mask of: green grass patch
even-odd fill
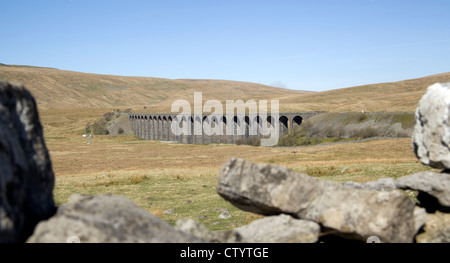
[[[216,191],[217,181],[216,173],[183,169],[179,170],[144,172],[112,172],[104,174],[86,175],[79,175],[56,177],[54,196],[55,202],[59,205],[66,203],[69,197],[74,193],[96,195],[108,193],[118,195],[123,195],[132,200],[140,207],[174,225],[176,220],[184,218],[197,220],[213,231],[221,231],[230,230],[249,223],[254,220],[263,217],[239,209],[219,196]],[[404,163],[386,163],[323,165],[315,165],[295,166],[292,170],[325,180],[344,182],[348,181],[365,182],[386,178],[396,178],[431,169],[416,162],[408,162]],[[226,209],[231,213],[231,219],[222,219],[217,217]],[[171,209],[174,212],[168,213]]]
[[[130,173],[123,174],[114,172],[106,174],[70,176],[57,177],[54,192],[55,202],[59,205],[66,203],[72,193],[96,195],[109,193],[119,195],[123,195],[132,200],[139,206],[151,213],[174,225],[177,219],[186,218],[197,220],[212,230],[229,230],[243,225],[257,217],[250,213],[242,211],[220,197],[215,190],[217,183],[216,174],[183,175],[184,171],[173,173],[160,171],[153,173],[138,174]],[[226,209],[231,213],[231,219],[222,219],[217,217]],[[165,213],[168,209],[173,209],[173,213]]]
[[[399,113],[392,116],[392,123],[401,123],[403,129],[413,128],[415,124],[415,118],[414,113]]]
[[[406,162],[404,163],[380,163],[341,165],[319,165],[315,166],[307,165],[293,168],[294,171],[305,174],[325,180],[331,180],[341,182],[353,181],[356,182],[367,182],[377,180],[383,178],[393,178],[394,180],[403,176],[410,175],[417,172],[432,170],[433,169],[416,162]]]
[[[354,141],[360,138],[325,138],[307,137],[299,136],[294,133],[291,134],[287,135],[279,139],[277,146],[282,146],[280,147],[287,146],[309,146],[323,144],[339,142],[343,142]]]

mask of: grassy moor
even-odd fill
[[[72,193],[91,194],[109,193],[123,195],[131,199],[139,206],[173,224],[179,218],[190,218],[198,220],[212,230],[227,230],[246,224],[262,216],[239,210],[216,194],[217,173],[222,164],[229,158],[236,157],[259,163],[279,164],[297,171],[325,180],[366,182],[388,177],[395,178],[431,169],[420,164],[414,155],[410,138],[375,140],[357,143],[322,145],[295,148],[296,158],[294,162],[293,148],[273,147],[259,147],[243,145],[221,144],[191,145],[141,140],[130,134],[116,136],[95,134],[90,145],[83,136],[87,123],[93,123],[106,113],[118,109],[130,109],[134,112],[169,112],[171,103],[178,98],[190,100],[194,91],[202,91],[205,98],[238,99],[280,99],[280,111],[296,111],[319,110],[334,112],[359,111],[363,110],[380,112],[397,111],[414,111],[419,99],[430,83],[450,81],[450,73],[391,83],[376,84],[322,92],[304,92],[271,87],[258,84],[219,80],[179,80],[101,75],[73,72],[47,68],[1,65],[0,78],[25,84],[36,98],[56,178],[54,197],[58,205],[64,204]],[[226,209],[231,213],[231,218],[226,220],[217,217]]]

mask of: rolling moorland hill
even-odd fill
[[[148,77],[132,77],[83,73],[49,68],[25,66],[17,66],[0,64],[0,79],[17,82],[25,85],[37,100],[40,110],[70,108],[129,108],[140,111],[145,111],[161,112],[169,112],[173,101],[177,99],[184,99],[190,101],[192,106],[194,92],[202,92],[204,101],[210,99],[216,99],[224,101],[228,99],[241,99],[246,100],[253,99],[257,100],[294,94],[299,95],[309,93],[305,91],[295,91],[253,83],[222,80],[167,79]]]
[[[450,82],[450,72],[425,77],[395,82],[365,85],[327,91],[302,95],[293,94],[279,98],[280,102],[287,111],[293,111],[298,108],[305,111],[314,111],[318,110],[322,111],[345,112],[349,112],[353,111],[360,112],[363,110],[367,112],[386,111],[392,112],[397,111],[415,111],[415,110],[420,99],[426,91],[427,87],[438,82]]]
[[[359,112],[363,110],[367,112],[382,111],[414,111],[419,100],[425,92],[427,87],[437,82],[450,82],[450,72],[402,81],[359,86],[320,92],[299,91],[279,88],[254,83],[222,80],[167,79],[148,77],[132,77],[84,73],[39,67],[10,65],[0,64],[0,79],[17,82],[25,85],[36,98],[40,110],[74,108],[129,108],[137,112],[170,112],[172,103],[177,99],[186,99],[193,105],[193,91],[203,92],[203,101],[210,99],[217,99],[223,102],[228,99],[256,100],[263,99],[278,99],[280,103],[280,111],[322,111],[343,112],[354,111]]]

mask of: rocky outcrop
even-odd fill
[[[243,210],[264,215],[289,214],[297,218],[317,222],[326,229],[336,230],[338,234],[348,238],[353,238],[365,241],[369,236],[378,236],[382,242],[412,242],[415,234],[414,210],[415,204],[408,197],[397,191],[386,192],[358,189],[335,182],[318,180],[307,175],[296,173],[284,167],[274,165],[256,164],[240,159],[232,158],[219,170],[217,191],[222,197]]]
[[[31,94],[22,86],[0,81],[0,242],[24,242],[32,232],[35,226],[39,221],[47,219],[55,213],[55,207],[53,198],[54,176],[50,159],[44,140],[42,128],[40,123],[35,101]]]
[[[59,207],[56,215],[49,219],[38,224],[34,233],[27,242],[34,243],[45,243],[68,242],[73,238],[82,243],[144,243],[171,243],[204,242],[203,240],[174,228],[168,223],[149,213],[135,205],[132,201],[122,196],[108,195],[90,196],[76,195],[72,195],[67,204]]]
[[[415,115],[416,122],[413,134],[413,144],[414,152],[419,160],[424,164],[439,169],[450,169],[450,83],[441,84],[437,83],[428,88],[426,93],[419,102]]]

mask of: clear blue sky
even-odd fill
[[[450,0],[314,0],[278,1],[252,0],[158,1],[38,0],[0,0],[0,63],[42,66],[92,73],[170,78],[226,79],[277,85],[292,89],[321,91],[358,85],[401,80],[450,71]]]

